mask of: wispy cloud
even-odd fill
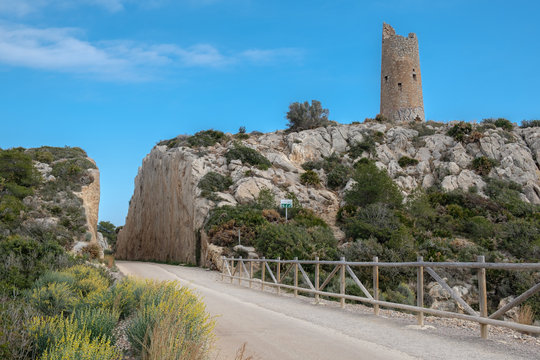
[[[123,11],[128,5],[137,6],[148,9],[161,7],[174,1],[170,0],[0,0],[0,14],[22,17],[30,14],[37,13],[48,8],[61,9],[71,9],[83,6],[93,6],[113,13]],[[226,0],[177,0],[193,6],[201,7],[223,2]]]
[[[169,71],[180,68],[196,67],[209,68],[219,68],[238,65],[270,65],[285,61],[297,61],[302,52],[296,49],[254,49],[225,53],[210,44],[199,44],[188,47],[181,47],[175,44],[148,44],[131,41],[107,41],[93,42],[83,39],[84,34],[81,30],[70,28],[48,28],[42,29],[25,26],[0,25],[0,63],[13,66],[93,76],[103,80],[116,81],[141,81],[153,79],[159,71]]]
[[[20,17],[39,12],[48,7],[53,7],[57,9],[69,9],[84,5],[89,6],[93,6],[104,9],[111,12],[117,12],[123,10],[126,3],[131,2],[131,0],[0,0],[0,14],[13,15]]]

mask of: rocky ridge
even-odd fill
[[[482,156],[493,160],[494,164],[487,177],[512,181],[522,186],[521,199],[529,203],[540,204],[540,176],[538,159],[540,154],[540,127],[516,128],[510,131],[488,126],[471,141],[460,142],[447,135],[447,130],[456,123],[434,123],[392,124],[368,122],[361,124],[339,125],[289,133],[282,131],[267,134],[253,133],[241,143],[263,154],[273,164],[268,170],[262,170],[238,160],[227,161],[225,153],[234,146],[234,139],[208,147],[194,148],[183,146],[170,148],[165,145],[158,145],[146,156],[135,180],[135,188],[125,226],[119,234],[117,253],[118,258],[209,264],[219,261],[219,249],[206,241],[206,237],[202,229],[209,211],[214,207],[249,203],[257,197],[262,189],[269,189],[277,199],[285,197],[287,193],[294,193],[303,206],[311,209],[331,226],[337,238],[342,240],[343,234],[335,225],[336,213],[343,204],[343,195],[352,185],[352,180],[339,190],[334,191],[322,185],[317,187],[303,185],[299,177],[306,171],[301,167],[305,162],[319,160],[335,153],[341,156],[344,163],[353,164],[362,157],[371,157],[379,168],[386,170],[406,197],[420,187],[426,188],[436,185],[447,191],[458,189],[477,192],[482,196],[485,180],[472,166],[473,160]],[[202,190],[197,187],[201,178],[210,171],[229,176],[234,183],[225,192],[217,192],[214,201],[201,196]],[[356,158],[348,153],[351,147],[370,138],[375,140],[373,149]],[[417,160],[415,165],[399,166],[402,156]],[[315,171],[325,185],[326,173],[321,169]]]

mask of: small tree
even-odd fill
[[[312,100],[310,105],[307,101],[303,103],[295,102],[289,105],[289,110],[286,117],[289,122],[288,126],[290,131],[297,131],[316,128],[316,127],[325,126],[331,123],[328,119],[329,109],[323,109],[320,101]]]
[[[116,249],[117,232],[115,231],[117,230],[116,226],[112,223],[108,221],[100,221],[98,225],[97,230],[102,233],[105,238],[106,238],[109,245],[112,250],[115,251]]]

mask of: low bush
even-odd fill
[[[141,308],[130,323],[128,330],[128,338],[132,347],[141,358],[154,359],[178,359],[182,358],[197,359],[205,359],[208,353],[211,341],[210,337],[213,326],[213,322],[205,311],[204,305],[195,295],[185,288],[179,288],[175,282],[159,283],[146,282],[144,288],[141,301]]]
[[[239,144],[234,144],[233,148],[229,149],[225,155],[228,163],[233,160],[240,160],[244,164],[248,164],[256,167],[262,170],[266,170],[272,166],[271,162],[265,157],[256,150]]]
[[[30,288],[34,281],[46,271],[55,269],[63,265],[69,264],[69,258],[62,247],[55,242],[40,242],[32,238],[17,236],[13,236],[6,239],[0,239],[0,292],[7,292],[11,293]]]
[[[71,287],[74,284],[76,280],[74,275],[66,272],[52,271],[47,271],[41,276],[36,281],[32,287],[37,288],[45,287],[50,284],[55,283],[59,284],[60,283],[64,283]]]
[[[491,124],[495,126],[503,129],[507,131],[512,131],[513,129],[513,124],[508,120],[504,118],[496,118],[498,119],[492,118],[482,119],[482,124]]]
[[[68,315],[72,312],[77,300],[77,298],[71,287],[65,283],[50,283],[40,288],[35,288],[29,296],[29,301],[35,309],[37,309],[41,314],[52,316],[63,313]]]
[[[406,156],[402,156],[398,161],[399,166],[403,168],[405,167],[417,165],[419,161],[416,159],[411,158]]]
[[[78,310],[74,313],[74,317],[78,325],[79,329],[88,331],[91,340],[96,339],[107,339],[114,343],[113,331],[117,324],[119,319],[120,313],[115,310],[108,310],[100,308],[82,308],[84,309]]]
[[[469,135],[472,131],[472,124],[468,123],[462,121],[457,124],[454,125],[448,130],[447,135],[453,137],[456,141],[463,142],[466,140],[468,134]]]
[[[231,178],[212,171],[204,175],[199,182],[198,186],[201,190],[211,192],[221,192],[227,190],[233,183]]]
[[[360,157],[365,153],[369,155],[374,155],[376,151],[376,147],[374,138],[370,136],[366,136],[362,141],[351,145],[348,152],[349,156],[353,159]]]
[[[311,170],[306,170],[300,177],[300,182],[305,185],[311,185],[315,186],[320,184],[320,179],[318,175],[315,171]]]
[[[29,325],[29,330],[34,340],[34,345],[36,353],[41,355],[39,358],[43,360],[121,360],[121,353],[112,345],[107,337],[100,337],[92,338],[90,333],[83,324],[78,322],[73,315],[66,318],[60,315],[52,317],[35,317]]]
[[[20,360],[33,358],[33,339],[27,328],[27,325],[35,315],[35,310],[25,302],[20,300],[2,296],[0,299],[0,359],[15,359]]]
[[[382,293],[382,298],[386,301],[403,304],[410,305],[416,305],[416,298],[415,293],[410,286],[405,283],[401,282],[395,290],[389,289]]]
[[[520,127],[523,128],[536,127],[540,127],[540,120],[523,120]]]
[[[87,255],[90,259],[98,259],[100,256],[100,250],[101,252],[99,245],[96,243],[90,243],[83,248],[81,252],[83,255]]]
[[[212,146],[219,142],[227,140],[227,136],[223,132],[214,130],[207,130],[198,132],[192,136],[187,138],[187,144],[191,147],[205,147]]]
[[[70,146],[61,147],[41,146],[43,147],[30,149],[26,150],[27,153],[31,155],[33,159],[37,161],[50,163],[51,162],[63,159],[86,158],[87,154],[84,150],[79,147],[68,147]],[[50,159],[52,155],[52,161]]]
[[[494,160],[484,156],[483,156],[475,158],[472,162],[472,169],[480,175],[485,176],[486,176],[491,172],[492,168],[496,166],[498,163]]]
[[[297,256],[300,259],[313,259],[318,256],[322,259],[332,259],[336,258],[337,242],[333,235],[332,231],[327,227],[317,226],[308,228],[294,224],[289,223],[287,224],[267,224],[260,227],[257,231],[257,236],[254,242],[257,250],[262,252],[268,258],[273,258],[292,259]]]
[[[400,207],[403,198],[397,186],[384,170],[378,169],[376,165],[372,162],[358,162],[355,167],[352,177],[356,182],[349,191],[347,191],[344,198],[347,205],[360,207],[379,202],[386,204],[393,207]]]

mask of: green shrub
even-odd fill
[[[307,171],[300,175],[300,182],[305,185],[311,185],[315,186],[320,184],[320,179],[317,173],[312,170],[307,170]]]
[[[350,169],[346,166],[342,164],[339,156],[334,153],[334,154],[317,161],[311,161],[305,162],[302,166],[303,169],[307,171],[310,170],[316,170],[323,169],[327,175],[327,186],[332,189],[337,189],[346,185],[350,175]]]
[[[23,152],[23,150],[18,148],[18,149],[0,150],[0,178],[4,179],[5,183],[12,183],[26,187],[31,187],[39,184],[41,178],[38,171],[34,168],[31,157]]]
[[[30,295],[29,300],[33,307],[45,315],[56,315],[62,313],[68,314],[72,312],[77,300],[77,298],[70,286],[65,283],[51,283],[43,287],[34,289]]]
[[[27,325],[35,314],[35,310],[24,301],[22,301],[18,298],[0,297],[0,359],[32,359],[33,351],[33,340],[28,330]]]
[[[204,130],[206,131],[201,131],[188,138],[187,139],[187,144],[191,147],[205,147],[212,146],[219,142],[227,140],[227,136],[223,132],[214,130]]]
[[[508,210],[512,215],[520,217],[531,215],[539,211],[538,205],[527,203],[522,200],[521,197],[522,186],[514,182],[494,179],[488,179],[487,183],[484,189],[485,194],[489,196],[494,201],[504,208]]]
[[[540,127],[540,120],[523,120],[520,127],[523,128],[536,127]]]
[[[98,232],[101,232],[106,239],[109,246],[112,249],[113,253],[116,249],[117,233],[117,227],[112,223],[108,221],[100,221],[97,228]]]
[[[412,166],[417,165],[419,161],[416,159],[411,158],[406,156],[402,156],[398,161],[399,166],[403,168],[410,166]]]
[[[261,210],[266,209],[274,209],[276,206],[276,200],[274,195],[271,191],[271,190],[267,188],[262,188],[264,189],[261,189],[258,196],[257,195],[256,203],[256,207]]]
[[[22,220],[21,213],[27,208],[20,199],[14,196],[10,195],[5,195],[0,198],[0,221],[12,229],[16,228]]]
[[[491,124],[495,126],[503,129],[507,131],[512,131],[513,129],[513,125],[509,120],[502,118],[494,119],[496,118],[488,118],[482,120],[482,124]]]
[[[374,155],[376,151],[376,147],[374,138],[370,136],[366,136],[363,141],[354,144],[350,146],[348,153],[351,158],[355,159],[362,156],[364,152],[370,155]]]
[[[39,162],[44,163],[50,164],[54,161],[54,157],[53,155],[50,151],[43,149],[36,149],[36,151],[32,153],[32,155],[33,159]]]
[[[133,350],[143,358],[154,358],[175,359],[186,358],[203,359],[208,354],[210,342],[210,335],[213,324],[205,310],[204,304],[192,293],[187,288],[179,288],[175,282],[161,283],[145,282],[141,303],[141,308],[136,314],[131,322],[127,331],[129,340]]]
[[[291,217],[294,221],[295,224],[303,226],[307,228],[314,227],[320,227],[327,228],[328,226],[324,220],[314,214],[313,210],[300,208],[298,211],[294,212]]]
[[[91,340],[101,338],[107,339],[113,342],[113,331],[117,324],[119,319],[120,313],[114,310],[111,311],[100,308],[88,308],[84,309],[78,310],[73,314],[75,319],[79,328],[79,329],[88,331]]]
[[[341,188],[345,186],[349,178],[350,174],[349,168],[342,164],[338,164],[332,168],[327,174],[327,186],[332,189],[337,189]]]
[[[89,331],[72,316],[65,318],[61,316],[53,317],[38,317],[33,319],[29,326],[30,331],[35,340],[36,353],[42,355],[38,358],[42,360],[121,360],[121,355],[114,346],[110,344],[110,340],[105,337],[92,339]]]
[[[229,164],[233,160],[241,160],[243,164],[248,164],[257,167],[262,170],[266,170],[272,166],[271,162],[265,157],[256,150],[239,144],[234,144],[233,148],[228,150],[225,156]]]
[[[466,123],[462,121],[457,124],[454,125],[448,130],[447,135],[452,137],[457,141],[462,142],[466,140],[467,135],[469,135],[472,131],[472,127],[470,123]]]
[[[57,267],[68,262],[68,258],[63,248],[54,242],[46,242],[42,243],[32,238],[13,236],[6,239],[0,239],[0,291],[9,292],[16,292],[30,287],[36,279],[46,271]]]
[[[483,156],[475,158],[472,162],[472,169],[476,171],[479,174],[483,176],[487,176],[491,171],[493,167],[497,165],[497,161],[493,160],[484,156]]]
[[[290,104],[286,117],[289,122],[287,125],[290,131],[298,131],[320,127],[329,125],[328,115],[329,113],[328,109],[323,109],[320,101],[312,100],[310,105],[307,101],[303,103],[295,102]]]
[[[384,203],[394,207],[400,207],[403,199],[399,189],[385,171],[378,169],[374,163],[370,162],[358,162],[356,166],[352,177],[356,182],[350,190],[346,192],[344,199],[346,204],[354,206],[364,206],[378,202]]]
[[[526,260],[537,261],[540,257],[540,222],[538,219],[534,220],[516,219],[507,223],[502,226],[502,241],[500,245],[501,248],[520,259]]]
[[[233,183],[231,178],[227,176],[224,176],[218,173],[211,171],[204,175],[198,183],[198,187],[203,190],[210,192],[221,192],[227,190]]]
[[[41,146],[43,147],[30,149],[25,151],[36,161],[49,163],[63,159],[86,158],[87,154],[84,150],[78,147],[71,147],[67,146],[63,147],[59,147]]]
[[[71,287],[75,282],[76,280],[74,275],[66,272],[54,271],[47,271],[41,276],[36,281],[32,287],[37,288],[45,287],[52,283],[64,283]]]
[[[493,224],[488,220],[482,216],[474,216],[467,220],[465,224],[465,232],[474,239],[486,239],[490,238],[494,235],[496,230]]]
[[[261,252],[268,258],[273,258],[292,259],[297,256],[300,259],[312,259],[318,256],[322,259],[332,259],[336,257],[336,249],[337,243],[330,228],[318,226],[309,228],[295,224],[287,224],[267,224],[259,228],[257,232],[257,238],[254,240],[256,249]]]
[[[407,284],[402,282],[396,289],[397,290],[388,289],[382,294],[385,301],[409,305],[415,305],[416,297],[414,292]]]
[[[82,185],[89,185],[93,180],[93,178],[89,176],[86,170],[96,168],[95,164],[85,158],[73,158],[75,159],[70,159],[59,161],[53,164],[51,173],[56,179],[54,186],[63,190],[68,189],[75,191],[80,191]]]

